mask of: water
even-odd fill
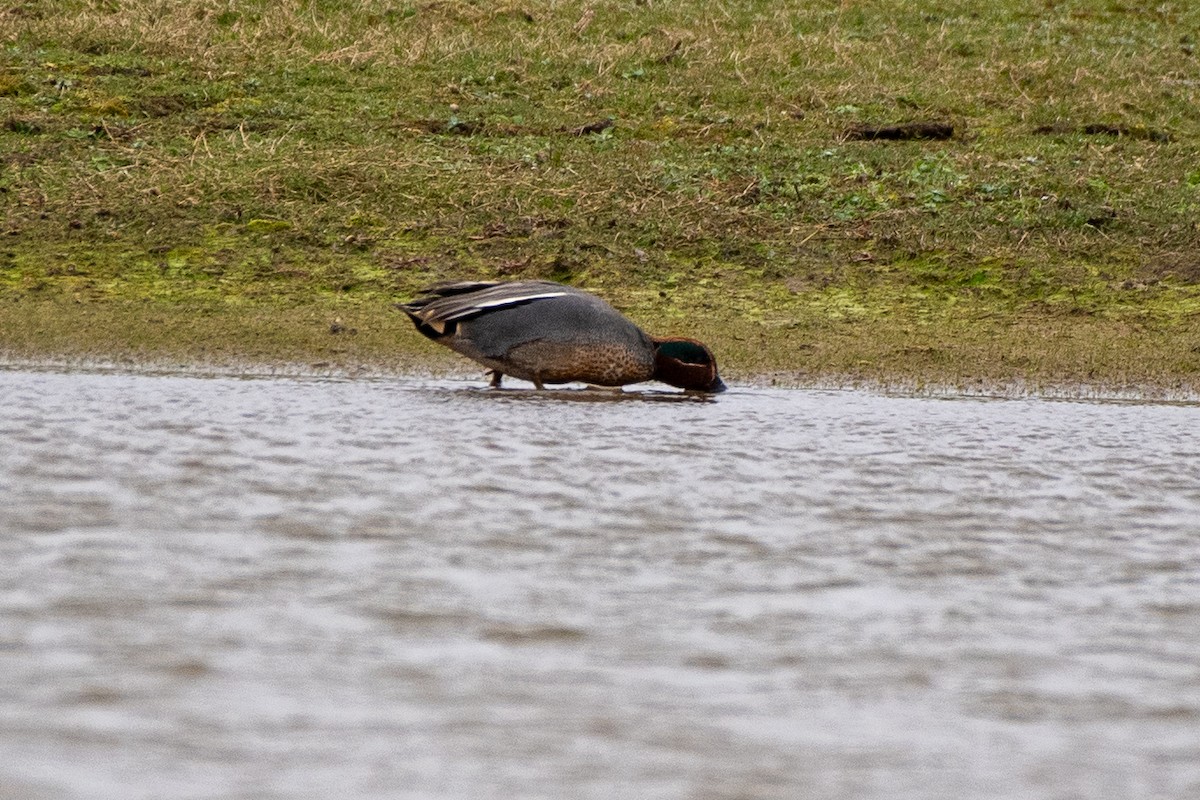
[[[0,381],[0,798],[143,798],[1194,798],[1200,787],[1200,406],[894,398],[870,393],[736,389],[709,401],[664,395],[476,390],[477,383],[407,379],[253,379],[4,370]]]

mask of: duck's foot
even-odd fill
[[[489,385],[492,388],[501,388],[501,382],[503,377],[503,373],[497,370],[492,370],[488,373],[492,376]]]
[[[544,390],[545,388],[539,377],[535,376],[531,379],[537,390]]]

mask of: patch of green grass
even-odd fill
[[[1142,359],[1142,374],[1194,378],[1200,291],[1200,99],[1192,41],[1200,32],[1200,10],[1188,3],[1122,4],[1094,0],[1050,4],[886,1],[852,6],[831,0],[786,7],[763,0],[730,4],[602,2],[574,5],[306,0],[229,4],[28,0],[5,12],[0,31],[0,260],[1,347],[32,347],[19,312],[81,306],[101,314],[146,303],[165,316],[201,307],[231,349],[259,347],[235,321],[310,309],[318,320],[351,306],[383,320],[391,303],[430,281],[459,277],[552,278],[594,288],[653,327],[708,334],[735,368],[856,372],[868,365],[897,374],[1086,376],[1088,370],[1123,374],[1122,357]],[[856,129],[926,122],[954,126],[950,139],[883,140],[858,137]],[[173,350],[174,327],[165,322],[138,335],[139,348]],[[120,348],[120,327],[92,325],[92,343]],[[50,350],[75,340],[43,325],[41,339]],[[1064,331],[1072,346],[1046,347],[1046,331]],[[392,346],[422,347],[404,333]]]

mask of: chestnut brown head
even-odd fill
[[[714,393],[723,391],[727,388],[719,376],[715,358],[707,346],[695,340],[681,338],[653,339],[655,350],[655,370],[653,378],[673,386],[689,390]]]

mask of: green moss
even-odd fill
[[[255,233],[268,233],[290,229],[292,227],[291,223],[285,220],[269,219],[251,219],[246,223],[245,230]]]

